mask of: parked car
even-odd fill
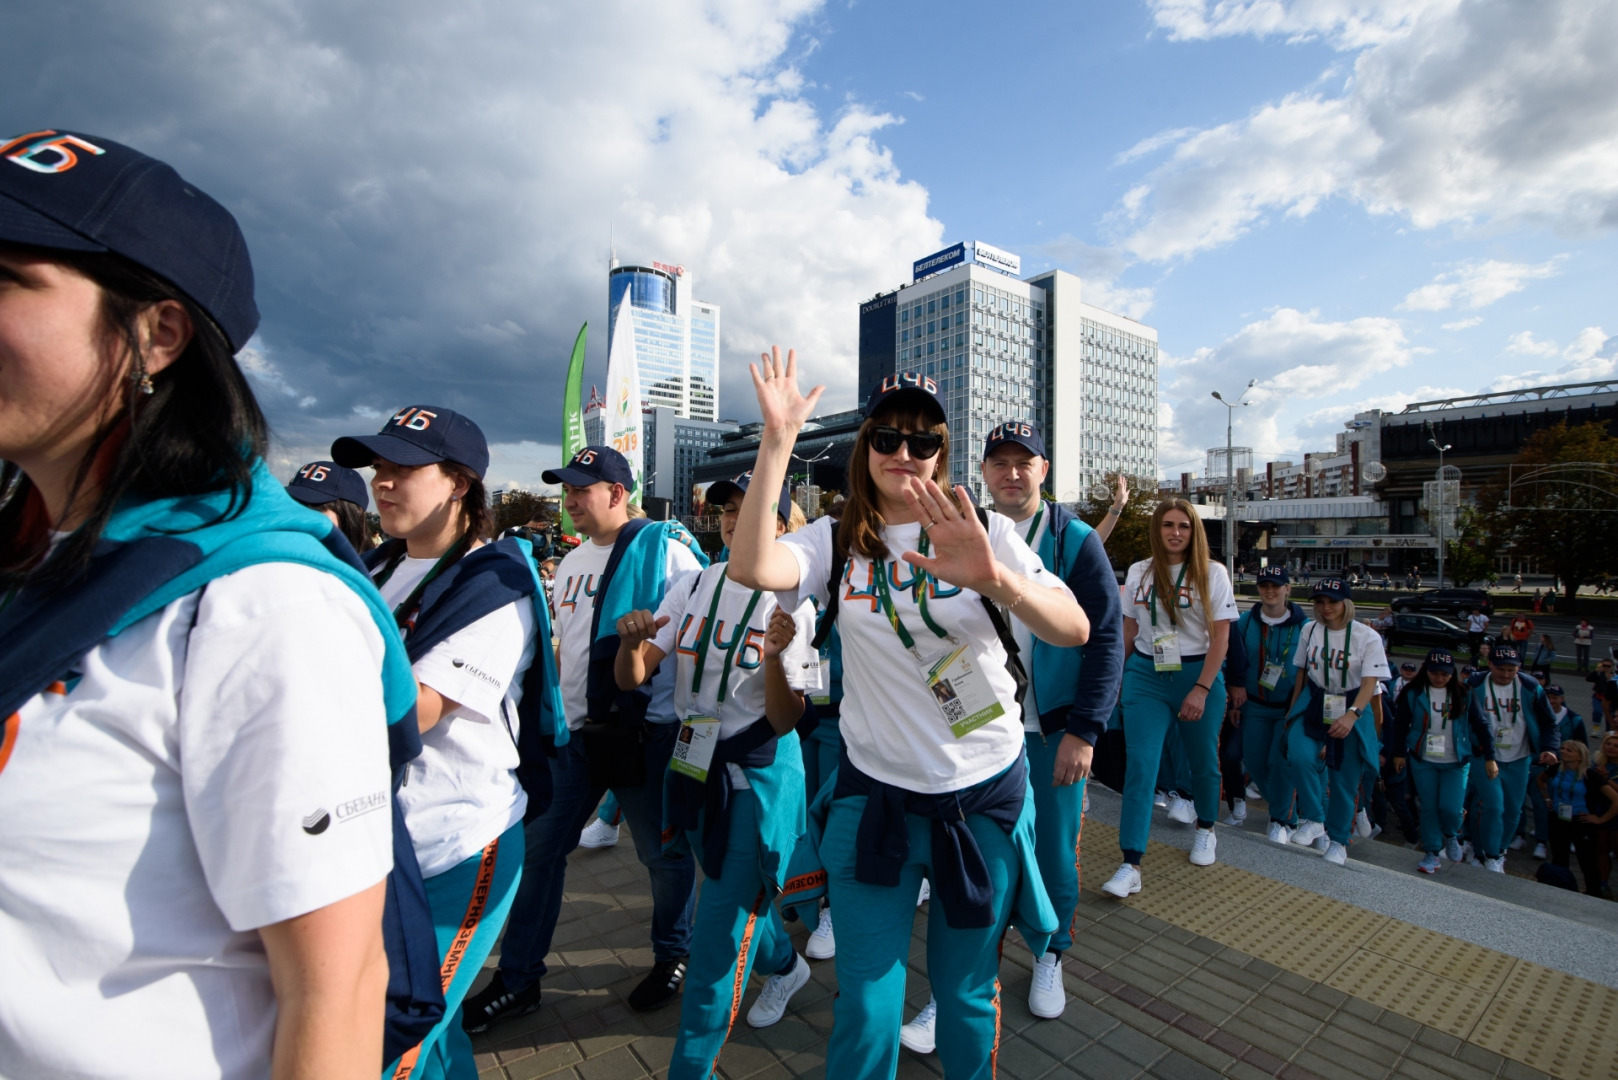
[[[1404,596],[1394,599],[1390,605],[1395,612],[1425,612],[1448,615],[1454,617],[1463,617],[1478,609],[1492,617],[1495,608],[1487,590],[1464,588],[1443,588],[1424,590],[1412,596]]]
[[[1393,624],[1388,631],[1388,641],[1390,648],[1404,648],[1423,649],[1442,648],[1462,654],[1463,661],[1468,644],[1467,633],[1464,628],[1434,615],[1403,612],[1396,612],[1393,617]]]

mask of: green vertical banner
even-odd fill
[[[562,461],[564,465],[581,449],[586,445],[581,400],[583,371],[588,323],[586,322],[578,333],[572,353],[565,385],[563,407]],[[577,535],[570,517],[564,509],[560,512],[563,531],[570,536]]]

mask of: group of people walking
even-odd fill
[[[1359,623],[1342,580],[1315,582],[1312,618],[1291,601],[1283,567],[1259,574],[1260,605],[1242,615],[1192,506],[1171,498],[1151,518],[1151,554],[1117,583],[1098,530],[1040,495],[1049,467],[1041,434],[1027,422],[1001,423],[980,447],[954,446],[936,385],[925,374],[891,374],[868,395],[840,515],[806,523],[785,486],[793,444],[822,391],[801,391],[795,355],[774,350],[752,369],[763,424],[753,469],[711,489],[728,558],[712,562],[679,523],[646,521],[623,455],[592,445],[547,474],[584,541],[544,575],[526,537],[492,538],[485,436],[473,419],[432,403],[400,407],[374,433],[342,437],[282,487],[265,468],[266,423],[234,357],[257,328],[251,261],[233,216],[157,160],[93,135],[41,130],[0,144],[0,813],[8,823],[0,867],[0,1075],[464,1078],[476,1075],[469,1034],[539,1007],[572,853],[609,792],[650,880],[652,966],[627,999],[639,1011],[682,1001],[669,1077],[709,1077],[759,973],[749,1024],[774,1024],[810,975],[785,928],[790,917],[814,930],[811,956],[835,958],[838,987],[827,1074],[893,1077],[902,1045],[939,1054],[949,1077],[992,1076],[1001,1035],[1000,941],[1014,925],[1036,958],[1028,1007],[1042,1019],[1063,1013],[1062,956],[1071,947],[1086,780],[1103,733],[1120,726],[1127,756],[1115,897],[1139,891],[1164,746],[1180,748],[1197,866],[1216,861],[1222,731],[1271,806],[1270,837],[1345,863],[1365,780],[1389,746],[1416,779],[1430,861],[1453,848],[1462,799],[1473,799],[1477,851],[1497,860],[1538,761],[1553,848],[1577,843],[1618,795],[1557,736],[1559,716],[1508,649],[1495,650],[1488,678],[1458,685],[1450,657],[1435,652],[1391,701],[1381,640]],[[928,1006],[906,1024],[903,1007],[914,907],[929,886]],[[949,484],[951,454],[978,452],[993,512]],[[387,542],[374,546],[364,521],[373,499]],[[498,970],[470,993],[498,939]]]

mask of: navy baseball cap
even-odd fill
[[[0,141],[0,241],[56,250],[115,253],[157,275],[183,291],[219,327],[234,352],[243,348],[258,326],[259,316],[254,299],[254,277],[245,239],[234,217],[220,204],[185,181],[171,166],[106,138],[57,129],[43,129]]]
[[[1007,421],[992,429],[986,438],[982,458],[987,459],[993,452],[1003,445],[1012,444],[1021,445],[1036,456],[1043,458],[1047,456],[1045,446],[1041,437],[1035,428],[1025,421]]]
[[[1346,581],[1340,578],[1325,578],[1316,583],[1313,587],[1311,595],[1314,598],[1324,597],[1344,601],[1351,599],[1351,591]]]
[[[331,446],[332,459],[338,464],[351,468],[370,467],[376,457],[403,466],[420,466],[447,461],[469,468],[481,479],[489,465],[489,449],[481,429],[471,420],[449,409],[427,405],[406,407],[395,413],[376,435],[338,438]]]
[[[1520,666],[1520,657],[1516,648],[1510,645],[1499,645],[1494,648],[1490,656],[1490,666]]]
[[[572,487],[586,487],[600,482],[623,485],[627,491],[633,491],[635,486],[632,471],[626,458],[616,450],[603,445],[592,445],[580,449],[564,468],[545,471],[541,477],[546,484],[566,484]]]
[[[1290,580],[1286,566],[1275,564],[1262,567],[1256,574],[1256,580],[1260,584],[1288,585]]]
[[[1409,661],[1405,661],[1400,664],[1400,672],[1415,672],[1418,666],[1416,663]]]
[[[722,507],[735,493],[747,493],[753,474],[750,469],[729,481],[723,480],[710,485],[703,500],[710,506]],[[783,483],[777,508],[777,514],[784,521],[790,521],[791,502],[789,484]]]
[[[866,418],[873,416],[880,408],[897,401],[909,401],[935,414],[937,421],[944,422],[947,414],[937,396],[939,389],[935,380],[925,375],[912,372],[901,372],[885,376],[869,396],[865,411]]]
[[[1544,686],[1544,692],[1548,695],[1554,695],[1560,697],[1566,697],[1563,687],[1559,684],[1549,684]]]
[[[1426,659],[1425,666],[1430,670],[1446,672],[1454,672],[1456,666],[1452,654],[1442,649],[1435,649],[1430,651]]]
[[[329,461],[315,461],[302,467],[287,486],[288,495],[305,505],[318,506],[337,500],[346,500],[366,510],[369,506],[368,485],[357,471]]]

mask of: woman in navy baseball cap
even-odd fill
[[[315,461],[301,467],[287,486],[287,492],[295,500],[319,512],[337,526],[356,552],[362,553],[374,546],[366,518],[369,496],[364,478],[356,471],[329,461]]]
[[[263,464],[267,424],[234,357],[257,328],[251,260],[234,217],[166,164],[100,136],[48,129],[0,140],[0,816],[8,824],[0,880],[0,1013],[7,1017],[0,1074],[250,1078],[296,1069],[327,1077],[375,1076],[380,1061],[390,977],[382,920],[392,857],[388,725],[413,737],[415,695],[402,645],[348,545],[329,522],[297,505]]]

